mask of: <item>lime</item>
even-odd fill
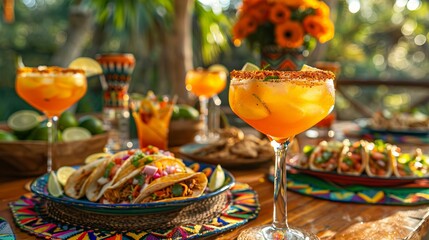
[[[3,131],[5,130],[0,130],[0,141],[9,141],[7,142],[16,141],[17,139],[17,137],[11,133],[9,132]]]
[[[58,129],[60,129],[62,131],[67,128],[71,127],[75,127],[78,126],[78,122],[73,113],[68,111],[64,111],[59,118],[58,123]]]
[[[314,67],[312,67],[308,65],[304,64],[302,68],[301,67],[301,71],[317,71],[320,70]]]
[[[43,141],[47,141],[48,139],[48,133],[49,129],[46,124],[47,123],[43,123],[41,124],[33,130],[27,138],[27,140]],[[56,139],[53,140],[55,141],[60,141],[62,140],[62,136],[61,132],[57,130],[57,135]]]
[[[21,110],[14,113],[8,118],[7,123],[8,127],[13,130],[14,134],[20,139],[26,139],[32,131],[33,130],[37,127],[43,118],[39,113],[31,110]]]
[[[92,154],[85,158],[85,159],[84,163],[87,164],[91,163],[97,160],[104,158],[108,158],[112,156],[110,153],[96,153]]]
[[[90,131],[91,134],[94,135],[99,134],[104,132],[103,125],[102,121],[99,119],[95,117],[90,115],[86,115],[86,116],[81,117],[78,122],[79,123],[78,126],[81,127],[85,128]]]
[[[217,166],[210,177],[208,185],[210,191],[214,191],[218,189],[224,185],[225,179],[225,174],[221,166],[218,164]]]
[[[64,167],[60,167],[57,171],[57,174],[56,172],[58,182],[64,187],[68,179],[76,170],[75,168],[68,166],[62,166]]]
[[[261,69],[256,65],[252,63],[248,62],[243,66],[242,71],[257,71]]]
[[[211,65],[208,69],[210,71],[221,72],[225,72],[226,75],[230,74],[229,73],[228,69],[223,65],[219,64],[213,64],[215,65]]]
[[[91,58],[85,57],[81,57],[74,60],[70,63],[68,67],[70,68],[81,69],[85,71],[85,75],[88,77],[94,76],[95,75],[99,75],[103,73],[103,70],[100,64],[95,60]]]
[[[68,142],[85,140],[91,138],[91,136],[92,136],[90,131],[84,128],[80,127],[71,127],[66,129],[65,129],[62,134],[62,138],[64,142]]]
[[[172,119],[181,119],[194,120],[198,119],[199,115],[199,114],[198,110],[197,110],[191,106],[183,104],[178,104],[174,106],[173,110]]]
[[[54,171],[50,172],[48,180],[48,191],[52,196],[57,197],[62,196],[63,194],[63,190],[59,182],[55,173],[56,172],[52,172]]]

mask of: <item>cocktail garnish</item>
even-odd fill
[[[265,77],[264,81],[268,81],[272,79],[279,79],[279,76],[273,75],[274,76],[269,76]]]

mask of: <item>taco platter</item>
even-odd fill
[[[79,166],[68,179],[64,187],[64,195],[56,198],[50,194],[47,185],[49,173],[37,179],[31,185],[32,192],[41,197],[58,203],[81,207],[89,211],[99,211],[112,213],[123,212],[132,209],[132,213],[143,213],[157,211],[167,211],[188,205],[217,195],[231,188],[234,183],[234,178],[228,171],[224,170],[225,180],[220,187],[212,191],[209,190],[208,185],[211,173],[215,170],[217,166],[201,163],[197,163],[176,158],[171,153],[164,151],[149,152],[143,149],[120,152],[108,157],[100,159],[83,166]]]
[[[303,148],[303,154],[298,155],[299,159],[294,159],[288,163],[291,169],[296,170],[302,173],[311,175],[342,185],[390,186],[412,183],[418,180],[429,180],[429,156],[423,153],[421,149],[417,148],[411,153],[402,153],[399,147],[380,140],[369,142],[362,140],[352,142],[346,139],[341,142],[335,141],[328,142],[324,141],[315,146],[308,145]]]

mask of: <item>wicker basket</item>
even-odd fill
[[[170,121],[169,130],[169,145],[170,147],[183,145],[189,143],[193,142],[194,140],[195,135],[201,130],[203,126],[203,122],[200,120],[174,120]]]
[[[47,143],[42,141],[17,141],[13,142],[0,142],[0,176],[17,177],[24,177],[37,176],[46,173],[47,166],[46,162],[47,148]],[[55,169],[61,166],[82,164],[85,158],[92,153],[102,152],[108,140],[108,133],[96,135],[89,139],[81,141],[55,143],[53,150],[53,164]]]

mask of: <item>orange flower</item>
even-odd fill
[[[296,48],[301,47],[304,41],[304,31],[299,22],[293,21],[288,21],[278,25],[275,29],[275,31],[276,41],[279,46],[287,48]]]
[[[246,29],[242,20],[240,20],[234,25],[233,30],[233,38],[236,39],[241,39],[245,38],[248,34],[247,29]]]
[[[273,23],[278,24],[282,23],[290,19],[291,13],[289,9],[285,4],[279,3],[275,3],[269,13],[269,18]]]
[[[252,6],[247,8],[245,15],[248,15],[255,19],[258,23],[262,23],[266,21],[267,21],[268,17],[269,11],[270,6],[268,5],[266,1],[262,2],[260,2],[252,5]]]
[[[319,0],[284,0],[280,2],[282,2],[286,4],[288,6],[293,8],[297,8],[301,7],[302,8],[306,8],[310,7],[313,8],[317,8],[319,3]]]
[[[333,38],[334,34],[334,27],[331,21],[327,20],[329,19],[322,18],[319,16],[307,16],[303,21],[303,25],[306,32],[307,32],[312,36],[316,38],[319,42],[323,43]]]
[[[244,16],[241,18],[242,26],[245,30],[246,34],[247,35],[252,33],[255,32],[258,26],[256,19],[251,18],[253,17],[248,16]]]
[[[325,2],[321,1],[320,0],[319,7],[315,9],[315,13],[317,16],[328,17],[330,16],[330,11],[329,7]]]

